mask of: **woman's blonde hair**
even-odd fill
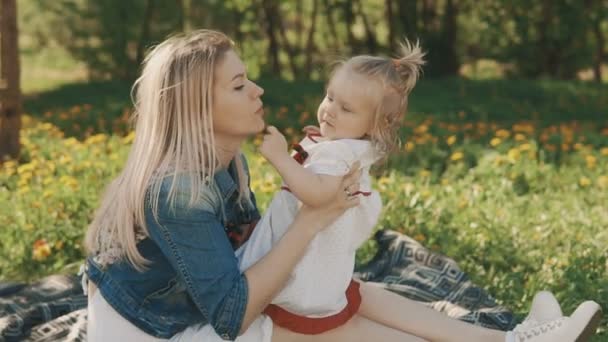
[[[421,68],[425,63],[424,59],[425,53],[421,49],[418,42],[411,44],[407,39],[400,44],[400,55],[395,58],[362,55],[353,57],[340,63],[334,70],[334,74],[339,70],[343,68],[378,81],[383,88],[382,98],[377,100],[376,110],[374,114],[374,123],[370,139],[375,147],[383,156],[387,156],[399,143],[398,132],[401,120],[407,111],[408,99],[410,93],[414,87],[421,73]]]
[[[144,60],[142,73],[132,87],[132,96],[135,109],[133,118],[136,134],[126,165],[118,177],[109,184],[85,237],[85,244],[88,253],[95,255],[112,249],[119,259],[126,259],[139,270],[144,270],[147,261],[138,251],[136,245],[140,235],[148,236],[145,217],[145,201],[149,200],[155,217],[157,217],[160,188],[163,180],[167,175],[172,177],[168,200],[171,204],[175,205],[177,174],[187,174],[190,181],[190,205],[194,204],[206,184],[213,182],[213,175],[219,164],[216,153],[212,121],[214,71],[228,50],[233,49],[234,44],[224,33],[208,30],[198,30],[185,35],[177,35],[169,38],[152,49]],[[239,201],[250,201],[248,182],[241,157],[235,158],[239,184]]]

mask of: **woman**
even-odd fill
[[[233,340],[245,331],[257,333],[260,341],[367,341],[375,338],[384,341],[421,341],[418,335],[431,340],[474,341],[505,341],[506,333],[482,328],[454,320],[414,302],[388,292],[361,283],[362,302],[359,313],[339,328],[317,335],[301,335],[275,326],[262,312],[287,281],[291,271],[298,262],[315,234],[330,224],[346,210],[359,204],[357,197],[348,195],[358,191],[358,174],[356,166],[344,177],[331,205],[321,208],[301,207],[289,229],[269,253],[243,273],[239,271],[234,251],[247,237],[259,216],[254,197],[249,189],[248,168],[239,148],[245,139],[263,130],[262,89],[248,79],[244,65],[235,52],[231,41],[219,32],[200,30],[187,35],[171,38],[154,48],[148,56],[141,76],[135,83],[136,137],[124,170],[109,186],[87,234],[86,243],[89,253],[86,272],[89,279],[89,316],[88,337],[90,341],[118,339],[135,341],[176,340]],[[588,325],[590,317],[580,315],[560,320],[563,333],[578,334]]]

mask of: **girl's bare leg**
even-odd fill
[[[358,314],[383,325],[419,336],[431,341],[467,341],[494,341],[505,342],[505,332],[485,328],[457,320],[434,310],[420,303],[391,292],[380,287],[360,282],[362,301]]]
[[[313,335],[305,335],[295,333],[277,326],[273,326],[273,331],[272,342],[367,342],[371,341],[394,342],[418,342],[427,341],[418,337],[373,321],[359,315],[355,315],[344,325],[321,334]]]

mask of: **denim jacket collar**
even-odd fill
[[[214,176],[214,180],[220,191],[224,199],[230,198],[237,188],[237,183],[234,181],[237,177],[236,167],[233,159],[227,168],[223,168],[215,172]]]

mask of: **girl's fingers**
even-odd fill
[[[302,131],[306,133],[318,133],[320,131],[319,127],[311,125],[310,125],[303,127]]]

